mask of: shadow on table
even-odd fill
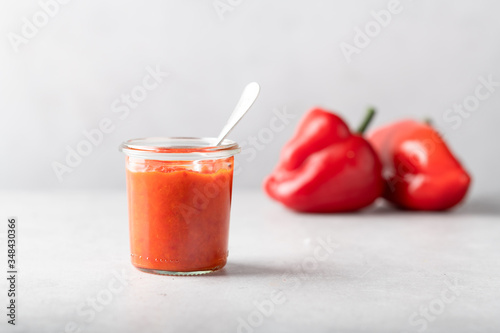
[[[499,195],[484,197],[478,197],[467,200],[461,205],[450,210],[438,212],[418,211],[410,211],[398,209],[386,202],[384,202],[370,209],[368,209],[362,212],[364,214],[372,215],[407,214],[432,214],[455,215],[464,215],[487,216],[500,216],[500,193]]]
[[[469,202],[467,202],[457,210],[457,213],[462,213],[474,215],[489,215],[496,216],[500,215],[500,195],[496,195],[495,197],[491,197],[477,198]]]
[[[266,266],[253,263],[244,263],[246,264],[232,262],[229,260],[225,267],[221,270],[210,274],[212,276],[257,276],[262,275],[267,276],[271,276],[275,275],[279,276],[283,275],[284,268]]]

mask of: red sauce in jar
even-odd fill
[[[131,254],[132,264],[138,268],[159,273],[210,271],[220,269],[226,264],[228,243],[229,223],[232,189],[233,165],[233,157],[223,159],[206,161],[168,161],[142,160],[139,168],[127,167],[127,184],[129,207]]]

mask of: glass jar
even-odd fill
[[[212,272],[222,268],[226,264],[228,252],[228,241],[234,162],[234,155],[241,151],[237,143],[225,139],[220,146],[214,146],[215,138],[180,138],[155,138],[135,139],[124,142],[120,148],[126,155],[126,169],[130,232],[131,258],[132,264],[140,270],[151,273],[170,275],[196,275]]]

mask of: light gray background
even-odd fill
[[[2,189],[124,188],[124,158],[117,148],[124,139],[148,136],[215,136],[223,125],[245,84],[255,80],[261,84],[262,92],[254,108],[230,137],[242,143],[269,126],[275,109],[285,110],[298,116],[258,152],[255,159],[247,161],[249,155],[239,157],[243,171],[235,180],[240,187],[257,187],[276,162],[281,147],[292,134],[299,117],[312,106],[320,105],[339,112],[353,128],[359,123],[367,105],[377,106],[379,113],[371,128],[408,116],[416,118],[432,117],[474,178],[473,192],[485,194],[498,193],[499,181],[496,171],[500,166],[498,155],[500,87],[454,130],[443,118],[445,110],[473,95],[480,76],[493,78],[500,82],[499,1],[419,1],[401,0],[402,12],[393,16],[391,23],[348,63],[339,48],[342,42],[353,43],[355,29],[373,21],[370,12],[387,8],[388,1],[233,1],[234,7],[220,16],[211,1],[72,1],[60,6],[59,10],[40,31],[16,52],[9,41],[8,33],[20,34],[24,17],[30,18],[41,9],[37,1],[2,0],[0,4],[0,148],[3,157],[0,166],[0,185]],[[64,161],[67,145],[74,148],[84,137],[81,132],[95,128],[104,117],[112,119],[116,127],[72,173],[63,176],[63,182],[58,182],[50,163]],[[169,72],[169,76],[123,121],[110,109],[113,101],[140,84],[148,66]]]

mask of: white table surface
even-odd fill
[[[229,262],[224,270],[210,275],[189,277],[158,276],[139,272],[129,262],[127,209],[125,192],[4,192],[0,194],[2,220],[0,251],[5,252],[6,217],[13,214],[19,218],[18,243],[19,261],[17,326],[6,325],[5,314],[1,314],[0,332],[70,332],[75,324],[80,332],[428,332],[500,332],[500,212],[497,198],[470,198],[466,205],[452,212],[439,214],[402,212],[382,207],[356,214],[326,215],[294,214],[266,198],[261,192],[237,190],[233,196]],[[6,304],[6,280],[1,278],[0,304]],[[2,271],[6,271],[6,254],[0,254]],[[326,251],[319,239],[330,244]]]

